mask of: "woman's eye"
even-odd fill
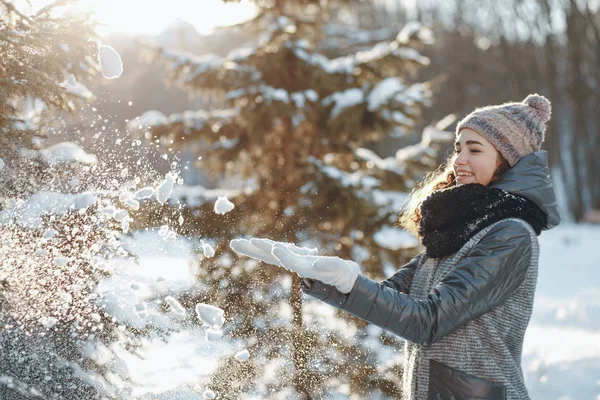
[[[471,150],[471,153],[479,153],[482,151],[478,150]]]

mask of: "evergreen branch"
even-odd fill
[[[78,2],[78,0],[55,0],[54,2],[44,7],[35,14],[35,18],[37,18],[44,14],[45,14],[53,10],[54,8],[71,4]]]

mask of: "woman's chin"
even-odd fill
[[[474,177],[458,177],[456,180],[456,184],[458,185],[462,185],[470,183],[476,183]]]

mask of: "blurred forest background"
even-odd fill
[[[253,357],[246,363],[224,356],[203,383],[224,398],[240,398],[246,391],[259,396],[308,398],[342,393],[370,398],[398,398],[401,391],[402,360],[396,357],[403,340],[301,298],[298,279],[276,268],[237,257],[227,246],[231,238],[257,236],[319,247],[320,252],[355,260],[370,277],[384,279],[419,251],[418,242],[395,226],[401,204],[418,181],[448,157],[452,145],[454,122],[477,107],[524,99],[530,92],[545,95],[552,101],[553,109],[545,144],[564,221],[598,223],[600,206],[600,161],[596,156],[600,141],[600,15],[598,2],[569,0],[329,1],[305,0],[256,0],[257,15],[251,21],[200,35],[192,25],[179,18],[156,36],[110,34],[100,39],[120,54],[124,70],[118,79],[101,79],[94,33],[85,16],[54,17],[48,8],[26,17],[10,1],[0,0],[0,129],[0,171],[0,263],[0,315],[5,329],[0,332],[4,376],[19,378],[18,392],[27,399],[35,386],[50,398],[134,398],[132,378],[89,348],[124,341],[128,348],[143,347],[153,338],[163,341],[183,331],[196,335],[199,323],[177,320],[172,314],[192,312],[199,302],[222,307],[229,322],[224,328],[226,340],[242,341]],[[114,272],[96,267],[128,255],[119,242],[156,229],[166,249],[175,236],[191,240],[194,254],[189,261],[195,284],[185,290],[151,291],[127,313],[109,308],[95,289]],[[34,227],[23,223],[20,206],[31,201],[33,212],[45,207],[48,193],[57,206]],[[236,207],[225,215],[214,211],[217,197],[226,195]],[[60,162],[53,161],[51,145],[72,141]],[[68,196],[78,196],[84,207],[62,206]],[[0,386],[0,395],[15,395],[15,385]],[[91,93],[74,88],[83,81]],[[173,385],[180,391],[192,381]]]
[[[593,211],[600,208],[600,161],[594,154],[599,147],[600,115],[597,111],[600,104],[600,16],[597,2],[570,0],[533,0],[473,1],[467,0],[433,1],[376,0],[349,5],[347,18],[356,26],[357,37],[361,30],[375,32],[381,40],[392,37],[409,21],[420,21],[434,31],[435,43],[421,53],[431,59],[430,66],[419,70],[417,80],[431,81],[434,93],[430,106],[423,110],[420,128],[453,113],[460,119],[476,107],[523,99],[527,94],[538,92],[552,100],[553,115],[548,128],[544,147],[548,152],[565,219],[575,221],[598,218]],[[114,35],[104,39],[119,51],[127,67],[121,80],[102,82],[97,107],[99,111],[125,126],[124,120],[134,118],[150,108],[167,114],[186,109],[220,107],[219,101],[201,93],[194,95],[164,81],[164,65],[157,63],[148,64],[140,55],[139,38]],[[191,25],[179,19],[153,40],[167,47],[200,55],[210,53],[223,55],[247,42],[248,36],[230,29],[218,31],[209,36],[200,36]],[[393,144],[383,143],[375,147],[381,156],[389,156],[400,146],[420,140],[418,128]],[[134,101],[131,107],[126,106],[128,101]]]

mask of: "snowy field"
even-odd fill
[[[540,236],[541,247],[540,270],[533,317],[525,338],[523,366],[532,400],[600,400],[600,253],[595,249],[600,240],[600,226],[582,225],[563,225]],[[232,343],[225,336],[208,340],[210,334],[185,328],[165,342],[159,341],[147,350],[145,363],[141,363],[134,358],[123,356],[122,363],[138,386],[133,392],[140,399],[205,399],[207,388],[198,377],[206,376],[214,370],[218,358],[237,354],[242,363],[244,343]],[[140,256],[138,265],[132,262],[114,265],[115,277],[109,282],[105,282],[98,287],[107,301],[121,305],[112,311],[134,325],[140,322],[140,311],[144,319],[161,318],[159,313],[152,313],[152,305],[139,306],[150,298],[167,296],[182,290],[189,290],[194,286],[193,269],[189,266],[191,246],[182,239],[167,242],[156,233],[148,232],[143,234],[135,234],[129,245],[129,249]],[[120,299],[108,297],[109,293],[118,293]],[[153,320],[157,326],[167,321]]]
[[[584,225],[575,226],[564,224],[540,236],[541,251],[538,284],[532,319],[525,338],[523,361],[523,367],[531,397],[535,400],[551,399],[570,400],[600,400],[600,253],[597,248],[600,243],[600,226]]]

